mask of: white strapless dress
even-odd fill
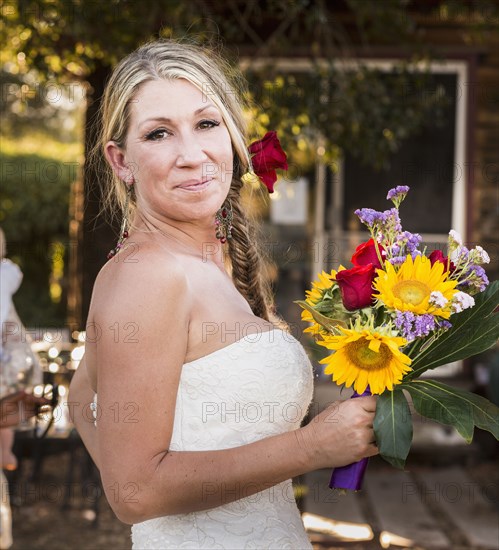
[[[218,450],[240,446],[274,435],[293,430],[299,427],[311,403],[313,388],[312,366],[301,344],[290,334],[279,329],[251,334],[206,356],[183,365],[177,396],[173,432],[169,449],[173,451]],[[312,548],[306,533],[294,498],[291,480],[286,481],[245,498],[245,487],[226,487],[227,495],[237,491],[243,498],[209,510],[151,519],[132,526],[132,547],[137,550],[156,549],[287,549],[299,550]]]

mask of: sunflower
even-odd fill
[[[319,362],[327,365],[324,372],[333,375],[333,379],[338,385],[343,384],[347,387],[353,386],[358,395],[363,393],[369,384],[371,394],[381,394],[387,389],[392,390],[394,385],[400,383],[404,374],[410,371],[411,359],[398,349],[408,343],[403,337],[394,337],[387,334],[382,334],[380,330],[365,328],[361,330],[345,329],[340,327],[339,330],[344,334],[337,336],[327,335],[319,344],[335,352]]]
[[[388,308],[400,311],[410,311],[418,315],[429,314],[447,319],[451,316],[451,303],[458,280],[448,280],[448,272],[444,273],[445,265],[440,262],[435,262],[432,266],[429,259],[424,256],[417,256],[414,261],[409,254],[397,272],[392,264],[385,262],[385,270],[377,270],[378,275],[373,284],[376,293],[373,295]],[[434,303],[430,303],[431,292],[440,292],[447,301],[447,305],[440,307]]]
[[[322,300],[325,291],[331,288],[335,284],[336,271],[333,270],[329,273],[323,271],[318,274],[318,280],[313,281],[311,290],[306,291],[306,301],[310,306],[314,306]],[[327,333],[313,318],[311,313],[304,309],[301,313],[301,319],[312,324],[313,325],[303,330],[314,335]]]

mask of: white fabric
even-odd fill
[[[232,448],[298,428],[311,402],[313,389],[312,366],[302,346],[292,335],[279,329],[251,334],[202,358],[183,365],[176,402],[174,425],[170,447],[171,451],[196,451]],[[223,487],[227,495],[235,491],[244,498],[205,511],[156,518],[132,526],[132,547],[137,550],[174,548],[179,549],[311,549],[293,494],[292,481],[288,480],[250,496],[244,496],[249,487]],[[218,489],[207,484],[205,488],[206,493]]]
[[[0,325],[3,326],[3,324],[6,320],[12,303],[12,295],[16,292],[20,285],[23,277],[22,273],[19,267],[9,259],[4,258],[0,262]]]
[[[19,267],[9,259],[2,258],[0,262],[0,329],[1,333],[0,342],[0,357],[2,357],[3,351],[3,335],[4,323],[8,322],[13,305],[12,296],[20,286],[23,276]],[[8,481],[0,469],[0,546],[1,550],[10,548],[13,544],[12,533],[12,523],[10,503],[8,487]],[[3,364],[0,373],[0,399],[9,393],[5,380],[11,378],[5,371]]]
[[[12,534],[12,521],[9,494],[8,481],[0,468],[0,549],[5,550],[11,547],[13,543]]]
[[[12,297],[19,287],[22,281],[23,275],[18,265],[6,258],[2,258],[0,262],[0,328],[3,336],[4,326],[9,320],[9,315],[10,311],[13,306],[13,302]],[[3,337],[0,340],[0,357],[3,349]]]

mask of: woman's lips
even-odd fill
[[[178,187],[185,190],[190,191],[200,191],[208,187],[212,180],[213,179],[207,179],[209,180],[197,181],[193,180],[185,182],[179,185]]]

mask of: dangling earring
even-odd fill
[[[131,196],[132,192],[133,182],[125,185],[127,186],[126,193],[126,198],[123,217],[120,229],[120,235],[116,245],[108,254],[107,257],[109,259],[116,255],[123,246],[124,241],[128,238],[129,234],[128,229],[128,217],[130,201]]]
[[[216,213],[215,219],[216,231],[216,237],[223,245],[227,240],[232,238],[232,230],[233,212],[231,202],[227,199],[228,206],[223,205]]]

